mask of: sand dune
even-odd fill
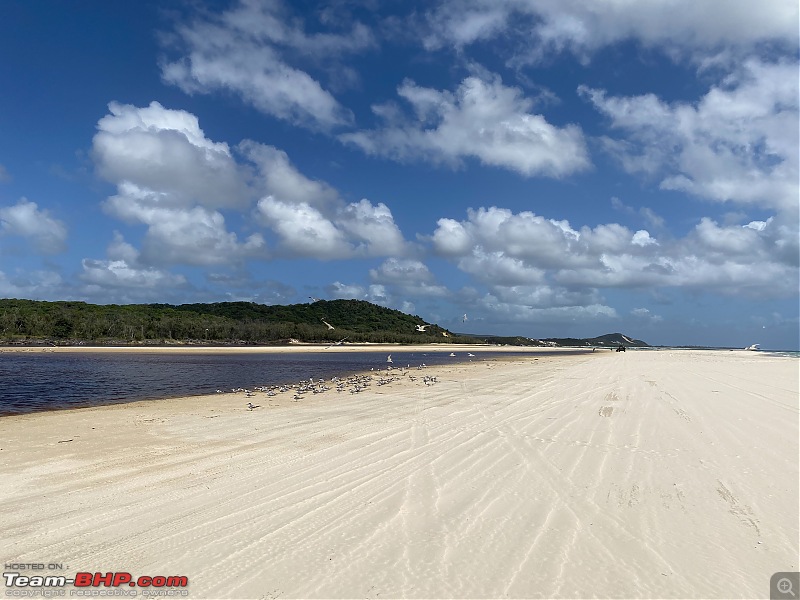
[[[190,598],[523,598],[588,597],[738,598],[767,597],[771,573],[798,569],[798,361],[743,352],[641,351],[484,362],[407,371],[398,381],[354,394],[329,392],[294,402],[289,394],[251,399],[261,407],[250,412],[245,396],[230,394],[0,418],[0,540],[5,562],[61,562],[71,571],[126,571],[136,575],[187,575]],[[424,385],[422,374],[438,376],[436,385]]]

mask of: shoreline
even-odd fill
[[[295,401],[288,395],[247,397],[230,393],[12,416],[0,419],[0,508],[6,521],[1,535],[5,563],[64,562],[71,570],[186,575],[190,598],[329,597],[707,597],[761,597],[773,572],[798,570],[798,384],[796,363],[750,352],[678,351],[531,356],[412,369],[399,380],[351,394],[332,391]],[[437,376],[435,385],[423,384],[422,375]],[[260,408],[247,410],[249,399]]]
[[[505,346],[472,344],[422,344],[418,345],[400,344],[323,344],[301,343],[283,346],[110,346],[0,346],[0,352],[64,352],[87,353],[105,352],[122,353],[242,353],[246,354],[340,352],[374,352],[409,351],[418,350],[426,352],[453,352],[457,350],[489,352],[570,352],[591,351],[591,347],[584,348],[572,347]]]
[[[473,358],[477,361],[495,361],[512,360],[520,356],[576,356],[590,353],[589,349],[573,348],[543,348],[511,347],[511,350],[500,346],[454,345],[425,345],[413,346],[407,345],[371,344],[332,348],[306,344],[307,345],[280,347],[254,348],[202,347],[187,351],[182,348],[155,349],[147,347],[84,347],[57,349],[44,347],[24,350],[14,350],[8,354],[111,354],[150,355],[154,354],[173,355],[302,355],[339,353],[350,354],[361,352],[374,353],[395,353],[396,358],[410,352],[423,355],[436,354],[441,356],[458,351],[458,356],[447,362],[454,365],[464,364],[474,361],[464,355],[473,351],[481,353]],[[22,411],[6,412],[0,406],[0,419],[15,416],[56,411],[82,410],[95,407],[112,406],[141,402],[161,402],[175,399],[217,396],[219,392],[210,394],[207,387],[205,391],[177,393],[166,395],[141,395],[137,397],[109,399],[105,398],[72,405],[57,405],[27,409]],[[342,371],[334,374],[328,373],[327,377],[342,377],[378,374],[386,364],[381,364],[377,369],[364,367]],[[285,380],[274,381],[267,385],[294,385],[301,382],[288,376]],[[239,382],[235,387],[253,387],[257,384]],[[391,367],[398,372],[404,371],[405,367],[398,365]],[[262,388],[263,381],[256,385]]]

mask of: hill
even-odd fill
[[[29,343],[38,342],[112,344],[254,344],[287,343],[294,341],[332,343],[345,339],[349,342],[396,343],[414,344],[427,343],[475,343],[475,338],[454,334],[434,324],[428,324],[421,318],[359,300],[321,300],[304,304],[269,306],[247,302],[172,305],[164,304],[117,305],[95,305],[82,302],[52,302],[8,299],[0,301],[0,339],[6,342]],[[416,325],[426,326],[423,332],[418,331]]]
[[[99,345],[186,344],[190,345],[277,344],[300,342],[334,343],[344,340],[350,343],[396,343],[411,344],[452,343],[479,343],[539,347],[571,346],[576,347],[615,347],[620,345],[646,347],[648,343],[617,333],[591,338],[556,338],[538,339],[520,336],[502,336],[453,333],[435,324],[426,323],[422,318],[360,300],[317,300],[311,303],[271,306],[246,302],[171,305],[167,304],[99,305],[69,301],[55,302],[9,299],[0,299],[0,342],[27,344],[45,343],[64,344],[86,343]]]
[[[649,347],[649,344],[641,340],[631,338],[621,333],[613,333],[591,338],[548,338],[541,341],[554,343],[559,346],[578,346],[617,347],[621,345],[629,347]]]
[[[470,334],[475,338],[490,344],[543,347],[616,347],[623,345],[629,347],[649,347],[649,344],[641,340],[632,338],[620,333],[612,333],[592,338],[549,338],[539,339],[520,336],[503,336]]]

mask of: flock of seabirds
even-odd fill
[[[372,373],[349,376],[345,378],[333,377],[328,384],[324,379],[318,379],[310,378],[294,384],[287,384],[267,386],[257,386],[252,389],[242,388],[232,388],[231,393],[244,393],[246,397],[252,398],[257,396],[256,392],[266,393],[267,398],[292,391],[294,401],[301,401],[306,393],[317,394],[329,391],[335,387],[337,392],[359,393],[371,385],[374,379]],[[401,367],[397,369],[391,366],[387,367],[385,375],[381,374],[375,382],[379,387],[399,380],[406,375],[409,381],[415,382],[418,378],[407,371],[412,368],[409,363],[406,368]],[[437,377],[425,375],[421,377],[423,384],[430,386],[438,382]],[[430,324],[420,325],[415,325],[417,332],[424,332]],[[348,338],[344,338],[325,348],[326,349],[343,344]],[[248,401],[247,408],[251,411],[261,407]],[[336,328],[325,320],[321,319],[330,331]],[[386,358],[386,363],[394,363],[390,353]],[[415,368],[420,371],[428,366],[423,363]],[[462,323],[468,319],[465,313],[462,318]],[[443,337],[449,337],[448,332],[442,332]],[[313,303],[320,300],[316,298],[310,297]],[[227,393],[218,388],[216,393]],[[467,356],[474,357],[474,353],[468,352]],[[455,353],[451,352],[449,357],[456,357]]]
[[[232,388],[231,393],[244,393],[247,398],[257,397],[257,392],[263,393],[268,397],[274,397],[279,394],[292,393],[292,399],[297,402],[303,399],[305,394],[321,394],[334,389],[338,392],[347,392],[354,394],[361,392],[374,383],[379,387],[406,378],[413,383],[420,379],[425,386],[435,385],[438,381],[437,376],[423,375],[421,377],[411,374],[412,368],[410,364],[405,367],[395,368],[391,365],[387,367],[385,372],[380,372],[376,375],[373,368],[371,373],[352,375],[344,378],[334,377],[329,381],[311,378],[292,384],[288,384],[265,386],[256,386],[251,389],[243,388]],[[252,411],[262,406],[248,401],[247,408]],[[428,367],[423,363],[415,368],[420,371]],[[388,354],[387,363],[393,363],[392,357]],[[227,393],[218,388],[216,393]],[[471,352],[467,356],[475,356]],[[449,356],[456,356],[453,352]]]

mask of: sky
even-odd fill
[[[799,349],[798,3],[794,0],[500,0],[158,1],[5,0],[0,12],[0,297],[109,304],[247,301],[276,305],[353,297],[394,308],[457,332],[533,337],[590,337],[617,331],[656,344]]]

